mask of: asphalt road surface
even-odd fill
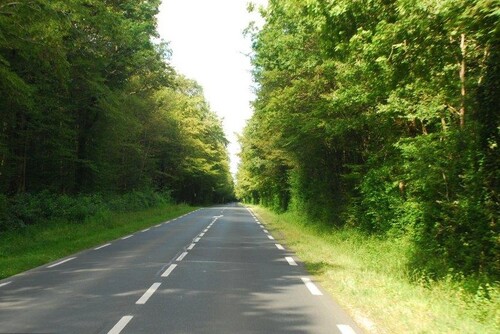
[[[59,260],[46,265],[0,281],[0,333],[217,333],[338,333],[345,334],[362,333],[352,321],[307,273],[297,258],[274,238],[250,211],[241,205],[232,205],[204,208],[170,221]]]

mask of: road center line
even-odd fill
[[[292,257],[285,257],[285,258],[290,265],[293,266],[297,266],[297,264]]]
[[[72,257],[67,259],[66,259],[62,261],[58,262],[47,267],[48,268],[52,268],[59,265],[72,260],[76,258],[77,257]]]
[[[133,317],[134,316],[123,316],[108,333],[109,334],[119,334],[125,327],[130,321]]]
[[[171,264],[167,270],[160,276],[163,277],[168,277],[175,268],[176,268],[177,264]]]
[[[176,261],[182,261],[184,258],[188,253],[189,252],[183,252],[177,259]]]
[[[107,243],[107,244],[94,248],[94,250],[98,250],[111,245],[111,243]]]
[[[201,238],[199,237],[195,238],[194,241],[195,243],[199,242]]]
[[[129,238],[133,236],[134,235],[129,235],[124,237],[120,238],[123,240],[124,240]]]
[[[206,232],[205,233],[207,232],[209,228],[207,228],[202,232]]]
[[[193,243],[186,249],[188,250],[192,250],[194,248],[195,244]]]
[[[203,233],[201,233],[200,232],[199,237],[203,237],[205,235],[204,231]]]
[[[336,326],[338,327],[338,328],[342,334],[356,334],[356,333],[352,328],[351,326],[347,325],[340,324]]]
[[[137,304],[145,304],[147,301],[153,294],[158,288],[161,284],[161,283],[156,282],[158,283],[154,283],[142,296],[136,303]]]
[[[267,235],[270,240],[274,240],[274,237],[270,236],[272,235]]]
[[[280,244],[275,244],[276,247],[280,250],[284,250],[284,247]]]
[[[309,278],[305,277],[301,277],[301,279],[304,283],[312,295],[322,295],[321,291],[317,288],[317,287]]]
[[[13,282],[11,281],[7,281],[9,282],[2,283],[1,282],[0,287],[6,286],[7,285]]]

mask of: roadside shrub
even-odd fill
[[[120,195],[116,194],[111,194],[105,195],[101,194],[81,195],[72,196],[66,195],[59,195],[46,191],[32,194],[28,193],[20,194],[9,198],[4,195],[0,195],[0,231],[4,230],[21,228],[28,225],[31,225],[53,220],[64,220],[76,223],[83,223],[88,218],[111,211],[116,212],[122,212],[133,211],[157,206],[173,202],[169,192],[158,193],[151,190],[137,191]]]

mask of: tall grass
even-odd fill
[[[369,333],[500,333],[500,291],[498,283],[486,284],[472,293],[468,287],[469,282],[450,275],[448,279],[433,281],[427,278],[415,277],[409,265],[412,249],[412,245],[408,238],[384,238],[369,236],[351,228],[335,229],[328,225],[309,221],[301,215],[291,212],[277,214],[260,207],[253,208],[275,235],[296,253],[309,271],[351,314],[356,321]]]

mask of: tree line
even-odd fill
[[[237,177],[237,196],[249,202],[260,203],[279,211],[298,210],[317,220],[326,221],[337,227],[351,226],[379,236],[408,237],[413,242],[411,267],[433,278],[454,274],[498,279],[500,272],[499,206],[500,172],[500,66],[500,16],[498,0],[439,1],[375,0],[369,1],[347,0],[326,1],[270,0],[267,8],[260,10],[266,24],[260,29],[249,27],[253,42],[253,62],[257,96],[253,104],[255,111],[241,137],[241,163]]]
[[[40,0],[10,1],[0,2],[0,190],[2,206],[8,205],[18,194],[45,192],[68,195],[102,193],[126,193],[145,189],[170,193],[175,200],[193,203],[208,203],[228,200],[232,195],[232,179],[229,172],[227,145],[220,120],[210,108],[199,85],[177,73],[169,63],[170,51],[166,43],[157,42],[156,17],[161,0]]]

